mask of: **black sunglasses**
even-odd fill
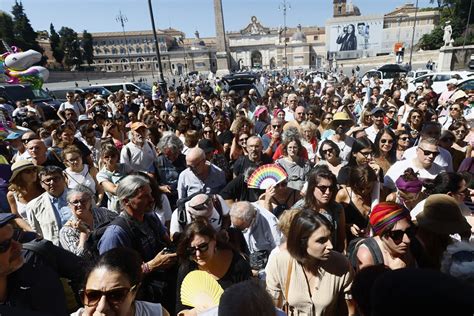
[[[12,237],[0,243],[0,253],[4,253],[10,249],[13,240],[17,241],[21,240],[23,233],[23,231],[19,229],[14,229]]]
[[[209,243],[204,243],[195,247],[188,247],[187,250],[188,255],[195,255],[198,250],[202,253],[203,252],[207,251],[209,248]]]
[[[30,141],[38,139],[36,138],[29,138],[27,139],[22,139],[22,142],[26,144],[27,143]]]
[[[403,141],[406,141],[410,138],[408,137],[400,137],[399,139]]]
[[[327,192],[328,189],[331,193],[333,190],[333,186],[318,185],[318,186],[315,187],[319,189],[317,190],[319,190],[323,193]]]
[[[328,153],[333,152],[334,148],[329,148],[331,149],[322,150],[322,154],[324,155]]]
[[[406,234],[410,239],[414,237],[415,233],[416,232],[415,227],[411,226],[405,230],[393,230],[386,233],[386,235],[392,239],[396,244],[400,244],[403,240],[404,235]]]
[[[418,147],[423,153],[426,156],[433,155],[433,157],[437,157],[439,155],[439,151],[432,151],[426,150],[420,147]]]
[[[91,307],[96,306],[104,295],[105,295],[107,302],[111,305],[118,305],[123,302],[127,295],[131,292],[137,289],[137,284],[129,288],[127,287],[117,288],[107,291],[95,290],[91,290],[85,289],[80,291],[79,293],[84,305]]]

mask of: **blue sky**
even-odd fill
[[[151,29],[147,0],[22,0],[26,12],[35,30],[49,30],[49,26],[52,21],[57,31],[63,26],[72,28],[79,33],[85,29],[92,32],[121,31],[121,26],[115,20],[121,10],[128,20],[125,26],[125,30],[144,30]],[[186,37],[193,37],[194,31],[198,29],[202,37],[215,36],[213,0],[152,0],[156,24],[157,28],[173,27],[186,33]],[[237,31],[243,28],[249,23],[251,15],[256,15],[262,25],[269,27],[277,27],[283,24],[283,13],[277,8],[284,0],[222,0],[226,31]],[[288,0],[291,7],[287,15],[287,25],[293,27],[299,23],[303,25],[324,26],[326,20],[332,16],[332,0]],[[416,2],[405,0],[357,0],[353,3],[359,7],[363,15],[386,13],[405,3]],[[15,0],[0,0],[0,10],[10,12]],[[419,7],[435,6],[427,0],[419,0]]]

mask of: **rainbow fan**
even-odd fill
[[[193,307],[203,308],[204,309],[216,306],[219,304],[220,298],[224,291],[217,281],[209,274],[204,271],[195,270],[187,274],[182,283],[180,292],[181,294],[181,300],[182,304]]]
[[[275,164],[267,164],[261,166],[255,170],[249,178],[247,182],[249,188],[266,189],[283,181],[287,179],[287,174],[284,169],[280,166]]]

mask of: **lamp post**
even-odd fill
[[[164,79],[161,60],[160,52],[158,43],[158,39],[156,31],[155,25],[151,0],[148,0],[150,19],[151,19],[152,29],[154,37],[155,42],[155,46],[157,58],[159,69],[159,84],[163,93],[166,93],[167,89],[167,85],[165,80]]]
[[[291,9],[291,5],[286,1],[288,0],[283,0],[283,1],[279,6],[279,10],[281,10],[283,11],[284,23],[284,30],[283,28],[284,34],[284,63],[285,73],[289,72],[288,71],[287,52],[287,40],[286,42],[287,36],[287,29],[286,22],[287,10],[290,9]]]
[[[413,29],[411,42],[410,53],[409,65],[410,71],[412,68],[412,57],[414,41],[416,25],[417,21],[418,5],[418,0],[416,0],[415,12]]]
[[[464,37],[463,45],[463,49],[465,48],[466,40],[467,40],[467,36],[469,29],[469,24],[471,17],[472,8],[473,4],[473,0],[471,0],[470,3],[470,5],[468,17],[466,24],[466,29]]]
[[[135,81],[133,68],[132,66],[130,54],[127,37],[125,33],[124,24],[129,21],[128,20],[121,12],[122,11],[119,11],[119,15],[116,17],[116,21],[120,23],[122,27],[123,34],[125,41],[128,59],[128,63],[131,71],[132,76],[132,80],[133,82]]]

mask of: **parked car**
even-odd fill
[[[228,91],[233,90],[241,97],[248,94],[250,89],[256,89],[257,97],[260,98],[263,92],[257,87],[256,83],[259,77],[256,74],[248,72],[243,72],[241,73],[236,73],[225,76],[222,79],[222,81],[225,85],[225,90]]]
[[[102,98],[107,99],[108,96],[112,94],[112,92],[107,89],[103,87],[97,86],[92,87],[75,88],[67,89],[54,89],[49,91],[49,94],[54,98],[60,102],[65,102],[66,100],[66,94],[71,91],[82,94],[92,93],[94,94],[98,93]]]
[[[10,103],[15,106],[16,101],[23,101],[27,99],[30,99],[43,110],[46,120],[53,119],[58,119],[57,114],[60,104],[60,102],[52,98],[45,90],[41,89],[37,90],[33,90],[31,86],[27,84],[0,84],[0,96],[6,99]]]
[[[471,54],[469,63],[468,64],[469,69],[474,69],[474,54]]]
[[[459,82],[457,85],[457,89],[458,89],[462,90],[468,94],[470,93],[474,93],[474,78],[470,77],[472,78],[469,78]]]
[[[373,69],[366,72],[362,77],[362,82],[368,79],[375,78],[379,78],[382,82],[382,90],[388,89],[390,84],[393,79],[404,76],[408,73],[408,69],[401,65],[397,64],[387,64],[382,66],[377,69]]]
[[[145,95],[149,97],[151,97],[152,92],[152,88],[147,84],[142,82],[127,82],[125,83],[108,83],[97,85],[92,85],[91,88],[100,87],[106,88],[108,90],[113,93],[117,92],[120,90],[122,90],[126,92],[141,92]]]
[[[406,76],[406,77],[410,79],[414,79],[420,77],[420,76],[428,74],[432,72],[431,70],[427,69],[420,69],[418,70],[413,70],[408,72]]]
[[[417,86],[422,84],[427,78],[432,81],[432,85],[433,91],[439,94],[446,90],[446,85],[447,81],[458,76],[462,79],[460,80],[466,79],[473,74],[472,72],[462,71],[452,71],[448,72],[435,72],[427,74],[411,80],[408,84],[408,91],[415,91]]]

